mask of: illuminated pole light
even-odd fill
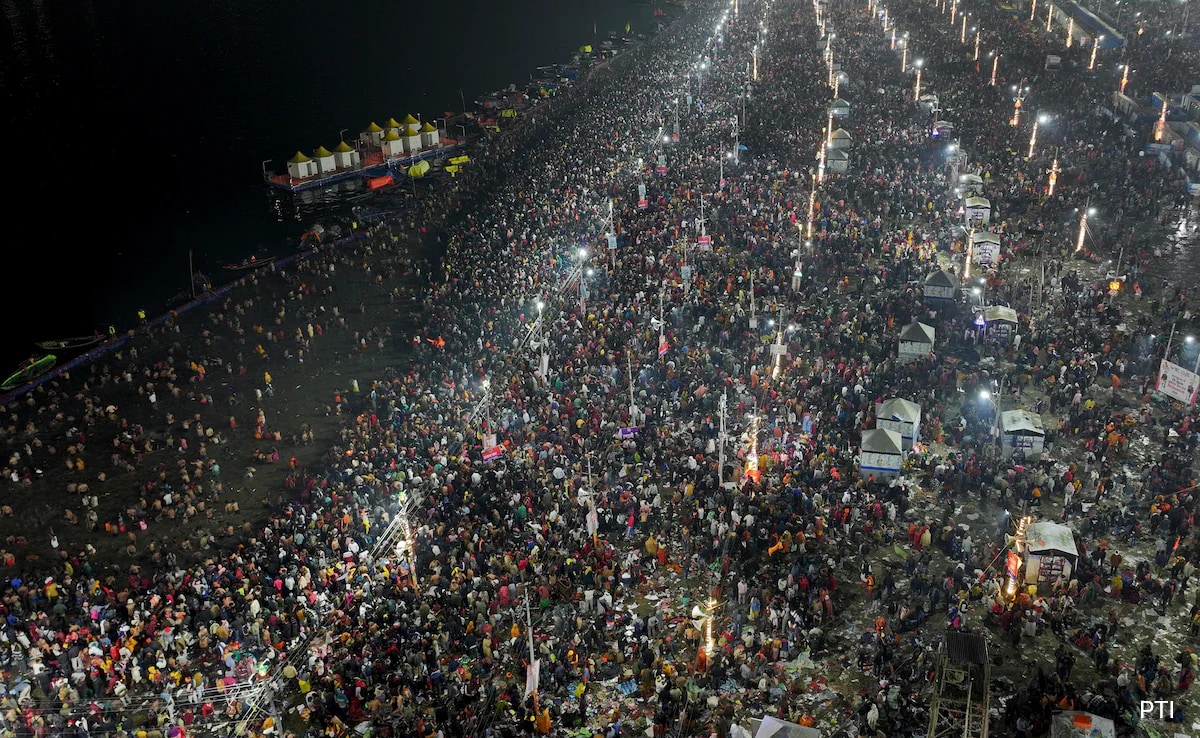
[[[1053,12],[1053,4],[1051,3],[1047,8],[1047,12],[1046,31],[1049,32],[1052,30]]]
[[[835,75],[834,81],[833,96],[834,100],[838,99],[839,95],[840,80],[842,75],[839,73]]]
[[[826,162],[826,147],[823,142],[819,149],[818,160],[818,172],[817,179],[818,183],[822,183],[825,174]]]
[[[896,31],[894,26],[891,31],[890,42],[890,49],[895,51],[897,40],[897,36]]]
[[[978,28],[975,35],[974,54],[974,61],[979,61],[980,57],[980,48],[981,32]]]
[[[1075,252],[1077,253],[1083,251],[1087,232],[1087,222],[1090,211],[1086,206],[1081,213],[1079,230]]]
[[[1014,115],[1010,122],[1010,124],[1014,127],[1018,126],[1020,121],[1020,116],[1022,104],[1022,97],[1019,93],[1014,99]]]
[[[814,174],[808,203],[806,233],[806,240],[811,241],[813,236],[815,215],[816,195],[817,180]]]
[[[1057,158],[1055,158],[1049,171],[1048,196],[1053,196],[1058,177],[1060,170]]]
[[[1123,74],[1120,83],[1119,92],[1123,95],[1125,92],[1129,77],[1129,64],[1127,63],[1123,65]]]
[[[1074,24],[1074,19],[1073,17],[1069,19],[1067,31],[1066,42],[1065,41],[1066,48],[1071,48],[1073,44]]]
[[[755,46],[752,51],[752,80],[757,81],[758,79],[758,55],[757,46]]]
[[[1161,106],[1160,115],[1155,127],[1155,142],[1161,142],[1165,136],[1168,102],[1164,99]]]
[[[903,43],[902,49],[901,70],[902,74],[906,72],[907,68],[907,47],[908,45],[907,40]]]
[[[963,273],[965,281],[971,279],[971,269],[973,257],[973,246],[975,230],[976,229],[972,228],[968,234],[965,252],[965,260]]]
[[[966,44],[967,20],[967,16],[964,14],[961,21],[960,42]]]
[[[997,80],[998,65],[1000,58],[1000,54],[995,54],[993,62],[990,83],[991,86],[996,86]]]
[[[1101,42],[1105,37],[1101,35],[1094,40],[1088,69],[1091,71],[1095,69],[1098,50]]]
[[[826,148],[832,148],[833,120],[833,110],[831,106],[827,112],[826,141]]]
[[[1037,0],[1032,0],[1030,20],[1031,23],[1035,21],[1036,18]]]
[[[922,61],[918,59],[915,63],[916,71],[916,76],[914,90],[914,100],[919,102],[920,98],[922,78]]]
[[[1039,123],[1045,120],[1044,115],[1034,120],[1033,127],[1031,133],[1028,151],[1026,159],[1032,159],[1034,155],[1037,135]]]
[[[957,0],[951,3],[950,22],[951,28],[955,23],[957,11]]]

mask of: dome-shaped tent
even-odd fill
[[[358,151],[342,140],[334,150],[335,163],[338,168],[350,168],[358,165],[360,161],[360,157]]]
[[[416,124],[408,125],[404,133],[404,150],[408,152],[414,152],[419,151],[422,147],[422,140],[420,132]]]
[[[317,173],[315,162],[301,151],[297,151],[293,157],[287,161],[287,165],[289,176],[300,179],[307,178],[313,176]]]
[[[372,121],[362,133],[360,138],[363,142],[375,145],[379,145],[382,140],[384,132],[384,128]]]
[[[421,147],[424,148],[436,147],[439,142],[439,132],[437,128],[426,121],[419,130],[421,141]]]
[[[336,167],[334,154],[323,146],[319,146],[313,153],[313,158],[318,172],[323,174],[334,171]]]
[[[392,129],[388,129],[384,135],[382,143],[382,147],[385,157],[400,157],[405,153],[404,138],[396,131]]]
[[[420,121],[411,114],[407,114],[401,122],[403,126],[420,126]]]

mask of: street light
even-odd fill
[[[994,58],[993,61],[990,82],[990,86],[996,86],[997,82],[998,63],[1001,55],[993,51],[992,54]]]
[[[1039,124],[1045,123],[1050,119],[1045,115],[1040,115],[1035,119],[1031,133],[1028,151],[1026,159],[1032,159],[1034,155],[1037,135]]]
[[[914,62],[914,66],[916,69],[916,76],[914,90],[914,101],[919,103],[920,99],[923,65],[923,60],[919,59]]]
[[[1090,72],[1095,69],[1096,60],[1099,47],[1105,37],[1102,33],[1093,41],[1093,45],[1088,68]]]
[[[1080,224],[1075,253],[1081,252],[1084,248],[1087,231],[1087,224],[1088,218],[1097,212],[1094,208],[1086,207],[1081,209]]]
[[[1129,78],[1130,67],[1128,63],[1122,64],[1123,71],[1119,89],[1120,94],[1124,95]]]

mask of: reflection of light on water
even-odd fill
[[[1196,203],[1196,198],[1189,198],[1186,209],[1177,211],[1173,219],[1163,227],[1162,236],[1151,250],[1152,257],[1147,265],[1147,272],[1166,279],[1176,284],[1191,284],[1200,278],[1200,203]]]

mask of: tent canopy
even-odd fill
[[[861,449],[865,452],[900,455],[903,453],[902,437],[895,431],[885,429],[863,430]]]
[[[900,333],[900,340],[907,341],[929,343],[933,344],[935,335],[933,327],[916,321],[904,327]]]
[[[938,270],[930,274],[925,280],[925,284],[930,286],[947,287],[954,289],[958,289],[960,283],[957,277],[944,269]]]
[[[981,197],[970,197],[965,200],[965,206],[969,208],[990,208],[990,203],[988,199]]]
[[[370,133],[377,133],[382,132],[383,128],[373,121],[372,121],[365,130],[365,132]]]
[[[354,151],[354,149],[344,141],[341,141],[337,147],[335,148],[335,152],[342,153],[346,153]]]
[[[417,125],[421,122],[410,113],[406,115],[401,124],[408,126]]]
[[[328,157],[334,154],[323,146],[319,146],[314,152],[314,156],[321,158]]]
[[[852,139],[852,136],[843,128],[837,128],[831,133],[831,138],[836,139]]]
[[[290,163],[302,163],[311,161],[311,158],[306,155],[301,151],[297,151],[293,157],[287,161]]]
[[[751,720],[751,727],[753,738],[820,738],[822,734],[818,730],[770,716],[764,716],[756,727]]]
[[[1026,528],[1025,539],[1026,547],[1031,554],[1058,554],[1070,556],[1079,556],[1071,529],[1066,526],[1050,522],[1043,521],[1031,525]]]
[[[921,406],[910,401],[900,398],[893,398],[882,401],[876,414],[877,418],[896,420],[915,423],[919,421],[921,416]]]
[[[986,322],[1002,321],[1017,324],[1017,315],[1015,310],[1011,307],[999,305],[984,307],[983,315]]]
[[[1045,435],[1044,427],[1040,416],[1025,410],[1019,409],[1001,412],[1001,427],[1004,433],[1017,433],[1025,435],[1034,435],[1041,436]]]
[[[972,244],[983,243],[1001,244],[1001,239],[999,235],[990,231],[984,230],[980,230],[972,234],[971,239]]]
[[[972,173],[962,174],[960,178],[960,182],[971,184],[982,184],[983,180],[980,175]]]
[[[417,178],[422,177],[429,172],[430,168],[429,161],[423,160],[415,163],[408,168],[407,172],[410,177]]]

